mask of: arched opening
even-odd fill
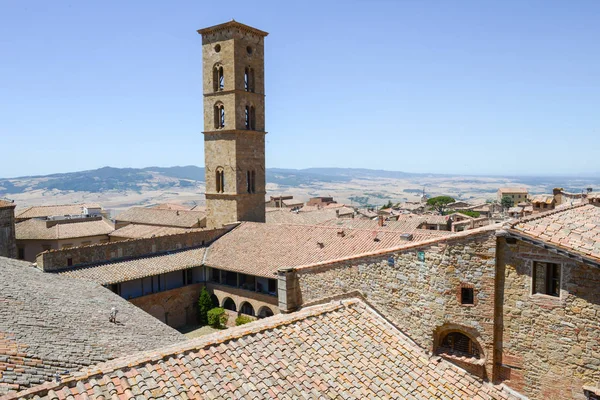
[[[250,303],[246,302],[245,302],[241,304],[240,311],[243,315],[244,314],[251,316],[255,316],[255,312],[253,307]]]
[[[215,129],[224,128],[225,126],[225,116],[224,105],[221,103],[217,103],[214,107],[214,127]]]
[[[245,127],[248,131],[249,130],[251,126],[250,115],[250,110],[249,106],[245,106]]]
[[[251,130],[256,130],[255,110],[254,106],[250,106],[249,119],[249,125]]]
[[[224,76],[224,70],[222,66],[218,64],[214,66],[213,71],[213,89],[216,93],[216,91],[224,90],[224,83],[225,85]]]
[[[256,173],[253,169],[253,171],[251,171],[251,177],[250,175],[251,181],[251,193],[255,193],[256,191]]]
[[[246,67],[244,71],[244,85],[245,91],[253,92],[255,91],[254,84],[254,69],[250,67]]]
[[[454,355],[470,357],[479,359],[481,356],[481,352],[477,343],[468,336],[463,333],[456,331],[446,333],[441,339],[438,352]]]
[[[215,175],[216,173],[215,180],[215,189],[217,193],[224,193],[224,187],[225,183],[224,174],[224,170],[221,166],[216,169]]]
[[[237,310],[235,303],[231,298],[227,297],[226,297],[223,302],[223,304],[222,306],[224,309],[236,312]]]
[[[260,308],[258,312],[258,318],[264,318],[269,317],[274,315],[273,311],[268,307],[264,306]]]

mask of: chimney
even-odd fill
[[[384,225],[384,219],[383,215],[380,215],[378,218],[378,225],[379,227],[383,227]]]

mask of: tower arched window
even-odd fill
[[[224,128],[225,126],[225,114],[224,105],[221,103],[217,103],[214,107],[214,125],[215,129]]]
[[[247,130],[251,129],[250,114],[250,108],[249,106],[245,106],[245,127]]]
[[[213,68],[213,89],[215,92],[220,90],[224,90],[225,81],[224,78],[224,71],[222,66],[218,64]]]
[[[224,193],[225,178],[224,177],[224,170],[221,166],[216,169],[216,178],[215,183],[216,181],[216,186],[215,188],[217,193]]]
[[[245,69],[244,76],[244,82],[245,90],[250,92],[254,92],[254,69],[250,67],[246,67]]]
[[[249,120],[250,124],[249,125],[251,130],[256,130],[256,117],[255,110],[254,106],[250,106],[250,116]]]
[[[256,172],[253,170],[248,170],[247,173],[247,192],[250,193],[256,193]]]
[[[463,355],[471,357],[480,358],[480,351],[478,346],[479,345],[466,335],[460,332],[451,332],[445,335],[442,339],[439,350],[443,352],[447,352],[452,354]]]

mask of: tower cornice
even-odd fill
[[[238,89],[233,89],[231,90],[222,90],[214,92],[208,92],[203,94],[204,97],[213,97],[222,95],[235,94],[247,94],[249,93],[258,95],[263,97],[267,96],[263,93],[255,92]]]
[[[235,129],[227,130],[221,129],[219,130],[203,131],[202,134],[261,134],[265,135],[269,132],[264,131],[250,130],[243,130]]]
[[[224,23],[201,29],[196,31],[201,35],[203,35],[212,33],[227,29],[234,28],[263,37],[266,37],[269,33],[238,22],[233,19],[232,20]]]

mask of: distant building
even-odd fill
[[[17,258],[17,249],[15,231],[15,215],[14,217],[15,203],[0,199],[0,257]]]
[[[112,223],[101,216],[90,217],[86,216],[81,216],[76,218],[62,219],[52,219],[32,218],[16,224],[16,235],[19,259],[33,262],[38,254],[45,251],[70,248],[108,242],[110,233],[114,231],[114,227]]]
[[[294,200],[293,196],[290,195],[286,196],[270,196],[270,200],[265,204],[266,207],[279,208],[300,208],[304,206],[304,204],[302,201]]]
[[[307,206],[325,206],[333,203],[337,203],[334,201],[333,197],[311,197],[307,203]]]
[[[540,195],[535,195],[531,197],[530,201],[532,208],[534,212],[546,211],[551,210],[555,208],[556,204],[555,196],[551,195],[546,195],[542,194]]]
[[[515,205],[520,202],[527,200],[528,195],[528,191],[526,188],[504,187],[498,189],[497,195],[497,199],[500,203],[503,197],[508,197],[512,199]]]
[[[56,219],[77,217],[82,216],[90,216],[95,217],[104,215],[102,208],[99,204],[91,203],[76,203],[78,204],[56,205],[33,206],[16,212],[15,219],[17,223],[32,218],[40,218],[45,219],[52,217]]]

